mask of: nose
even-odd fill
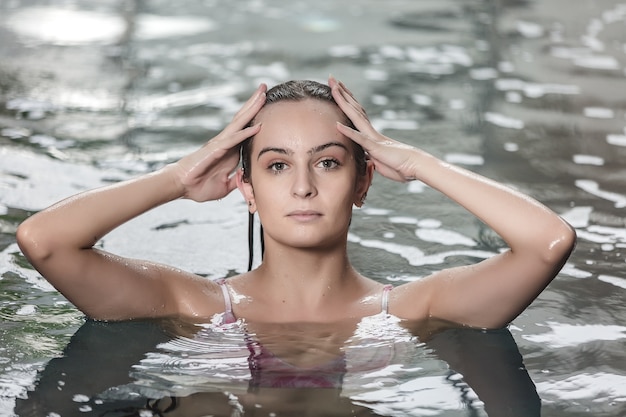
[[[316,190],[314,175],[308,167],[303,167],[296,170],[295,177],[292,186],[292,194],[297,197],[302,198],[311,198],[317,194],[317,188]]]

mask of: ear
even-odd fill
[[[357,207],[362,207],[365,201],[366,196],[369,189],[372,183],[374,172],[375,171],[373,162],[368,160],[365,175],[357,177],[357,182],[355,190],[355,194],[354,205]]]
[[[241,193],[248,206],[249,213],[256,213],[256,204],[252,184],[248,181],[244,180],[243,173],[243,168],[236,170],[236,179],[237,187]]]

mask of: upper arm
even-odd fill
[[[397,293],[394,313],[406,319],[432,317],[474,327],[485,328],[498,328],[506,325],[523,311],[534,300],[556,275],[564,263],[572,248],[573,244],[564,244],[562,250],[544,257],[530,252],[525,252],[516,254],[509,250],[494,256],[476,264],[446,269],[418,281],[404,285],[405,288]]]
[[[199,276],[160,264],[142,260],[124,258],[98,249],[60,249],[48,256],[38,259],[32,254],[25,253],[31,262],[46,279],[73,304],[90,318],[105,320],[121,320],[173,316],[188,316],[211,315],[219,311],[220,296],[215,289],[215,284]]]

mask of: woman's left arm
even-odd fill
[[[576,235],[572,227],[552,211],[532,198],[472,172],[445,162],[419,149],[398,142],[382,135],[373,128],[361,106],[341,83],[331,78],[333,94],[340,107],[352,121],[358,130],[339,124],[339,131],[359,144],[365,149],[378,172],[387,177],[399,181],[419,180],[444,194],[465,208],[490,227],[506,241],[510,249],[475,265],[452,268],[438,272],[424,279],[404,286],[405,288],[392,295],[391,312],[403,318],[424,318],[423,314],[475,327],[494,328],[506,325],[529,305],[551,281],[562,267],[575,245]],[[416,300],[421,301],[422,308],[415,312]]]

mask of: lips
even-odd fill
[[[312,221],[320,218],[322,215],[321,213],[314,210],[294,210],[287,215],[287,217],[291,218],[298,221]]]

